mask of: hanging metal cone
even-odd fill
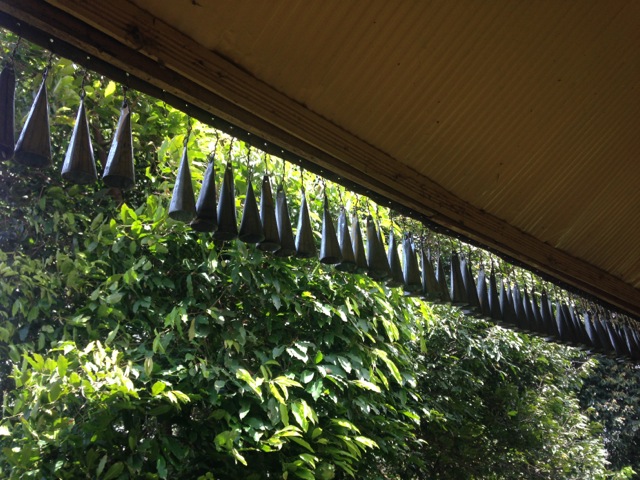
[[[187,222],[191,221],[196,216],[196,210],[195,199],[188,158],[187,148],[185,146],[176,178],[168,213],[169,217],[176,221]]]
[[[603,348],[603,351],[608,354],[615,354],[614,346],[612,342],[608,331],[606,327],[606,323],[603,319],[596,315],[594,315],[594,325],[599,338]]]
[[[391,272],[383,244],[382,245],[381,239],[376,229],[375,223],[372,217],[368,215],[366,229],[367,227],[367,261],[368,267],[367,274],[375,280],[384,280],[390,276]]]
[[[559,336],[557,337],[564,343],[570,343],[571,340],[569,331],[568,326],[564,317],[564,311],[560,302],[558,300],[556,303],[556,315],[555,320]]]
[[[540,307],[537,300],[536,295],[534,290],[532,290],[531,295],[531,305],[534,321],[534,328],[535,332],[539,335],[546,336],[546,330],[542,316]]]
[[[630,327],[630,332],[632,339],[634,349],[632,353],[632,357],[635,361],[636,360],[640,359],[640,333],[634,327]]]
[[[222,241],[228,241],[238,238],[238,231],[235,200],[235,188],[233,171],[231,163],[227,163],[222,181],[217,209],[218,228],[214,233],[214,239]]]
[[[275,253],[276,256],[281,257],[288,257],[294,255],[296,251],[295,241],[293,234],[286,196],[282,185],[277,186],[276,201],[276,218],[280,240],[280,247]]]
[[[503,319],[503,317],[500,300],[498,293],[496,278],[494,269],[492,268],[489,279],[489,285],[488,298],[490,311],[490,315],[491,319],[495,322],[501,322]]]
[[[421,274],[416,253],[413,244],[410,234],[405,234],[403,240],[403,260],[404,295],[409,296],[417,296],[421,295],[422,287]],[[435,275],[433,280],[435,284]],[[431,272],[433,275],[433,268]]]
[[[450,261],[450,295],[453,306],[463,307],[469,304],[462,274],[459,256],[457,253],[452,253]]]
[[[356,268],[356,263],[353,246],[348,224],[346,211],[343,207],[338,218],[338,242],[339,242],[342,259],[336,266],[335,268],[340,271],[353,272]]]
[[[97,173],[91,139],[89,132],[89,128],[85,110],[84,99],[81,99],[76,121],[63,165],[61,175],[63,179],[78,184],[88,184],[97,181]]]
[[[523,331],[527,331],[527,321],[524,309],[523,301],[521,293],[516,283],[515,283],[511,290],[511,299],[512,303],[515,313],[516,325],[517,329]]]
[[[404,285],[404,279],[402,267],[401,265],[397,248],[397,243],[392,227],[389,234],[389,243],[387,253],[387,258],[391,273],[390,277],[386,280],[386,285],[391,288],[396,288]]]
[[[436,276],[438,284],[440,289],[441,297],[441,304],[452,304],[446,277],[444,270],[444,263],[445,261],[441,255],[440,255],[438,259],[438,263],[436,272]]]
[[[354,211],[351,221],[351,237],[353,244],[354,256],[356,264],[355,272],[361,274],[367,272],[368,269],[367,258],[364,246],[362,233],[361,231],[359,219],[356,213]]]
[[[582,347],[587,347],[590,343],[585,329],[584,324],[579,315],[574,305],[568,305],[568,316],[572,324],[574,336],[574,342]]]
[[[260,218],[262,225],[264,234],[264,238],[257,246],[261,251],[273,252],[277,251],[281,246],[276,217],[275,206],[273,198],[270,180],[267,174],[265,174],[262,181],[260,203]]]
[[[548,339],[560,339],[560,333],[557,327],[557,323],[555,320],[552,303],[545,291],[543,291],[541,295],[541,303],[540,305],[541,313],[546,330],[549,337]]]
[[[514,326],[517,324],[515,310],[514,310],[509,288],[505,284],[503,279],[501,280],[499,297],[500,305],[500,309],[502,313],[502,321],[506,324],[510,326]]]
[[[477,295],[480,305],[480,313],[482,318],[489,320],[491,319],[491,307],[489,301],[489,292],[487,286],[486,275],[485,271],[482,266],[478,274],[477,285]]]
[[[629,357],[635,359],[636,354],[635,350],[635,346],[630,329],[629,325],[621,325],[620,329],[620,333],[625,343],[626,348],[628,352]]]
[[[579,335],[575,325],[571,316],[570,308],[567,304],[563,303],[562,306],[563,321],[564,321],[567,333],[568,338],[568,342],[573,345],[578,345],[579,341]]]
[[[617,357],[622,357],[626,355],[626,351],[625,346],[617,330],[613,324],[609,321],[603,323],[605,328],[609,335],[611,343]]]
[[[460,263],[461,273],[465,290],[466,297],[468,302],[468,305],[462,309],[465,314],[478,317],[482,317],[482,312],[481,307],[477,293],[477,287],[474,280],[470,265],[464,257]]]
[[[119,120],[114,135],[102,179],[107,186],[122,189],[131,189],[135,184],[135,180],[134,161],[132,143],[131,120],[131,113],[128,105],[125,100],[122,107]]]
[[[523,304],[524,315],[526,323],[526,330],[529,332],[536,332],[536,320],[534,315],[530,297],[528,292],[525,287],[523,296],[522,300]]]
[[[342,259],[342,254],[329,208],[328,200],[325,193],[323,204],[323,218],[321,244],[319,261],[324,264],[333,265],[340,263]]]
[[[29,167],[38,168],[43,168],[48,167],[51,163],[51,144],[49,122],[49,107],[47,95],[46,80],[46,75],[45,75],[17,142],[15,146],[14,157],[16,162]]]
[[[191,228],[196,231],[201,232],[214,232],[217,228],[217,215],[216,210],[217,206],[216,199],[215,173],[214,162],[210,161],[205,172],[202,184],[196,205],[196,217],[191,223]]]
[[[420,297],[427,301],[437,303],[446,303],[443,298],[443,292],[434,271],[433,266],[429,258],[424,249],[421,251],[422,268],[421,285],[422,291]],[[439,265],[443,265],[441,261]],[[443,271],[442,274],[444,276]]]
[[[263,241],[265,237],[259,212],[257,202],[253,188],[251,179],[249,179],[247,185],[247,189],[240,228],[238,237],[242,242],[255,244]]]
[[[602,344],[599,338],[594,325],[592,312],[586,311],[584,315],[585,330],[589,338],[591,348],[596,351],[600,351],[603,349]]]
[[[313,235],[307,203],[305,192],[304,189],[301,193],[301,201],[297,227],[295,244],[296,248],[296,256],[300,258],[310,258],[316,256],[317,252],[317,249]]]
[[[631,358],[636,361],[640,358],[640,346],[638,342],[638,338],[635,331],[632,326],[628,325],[624,325],[624,331],[630,353]]]
[[[15,138],[15,71],[12,62],[5,65],[0,73],[0,161],[8,160],[12,158],[14,154]]]

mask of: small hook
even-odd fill
[[[252,147],[251,145],[247,145],[247,151],[245,159],[246,159],[247,177],[247,179],[251,179],[253,171],[252,169],[251,162],[251,151]]]
[[[186,148],[188,144],[189,139],[192,131],[192,128],[191,117],[187,115],[187,131],[184,138],[184,147]]]
[[[235,138],[233,137],[230,138],[229,146],[227,154],[227,162],[230,166],[231,162],[232,156],[232,151],[233,145]]]
[[[85,87],[89,73],[87,69],[83,69],[81,72],[82,76],[81,78],[80,93],[80,99],[83,101],[86,95],[86,91]]]

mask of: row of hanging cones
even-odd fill
[[[539,294],[534,290],[520,289],[515,281],[511,287],[503,278],[498,282],[493,267],[488,276],[482,265],[474,278],[470,260],[463,254],[453,252],[447,260],[441,255],[434,255],[428,247],[416,248],[411,234],[404,234],[400,242],[392,228],[389,233],[388,248],[384,244],[381,230],[371,215],[366,217],[366,250],[358,215],[354,211],[349,222],[346,208],[341,208],[335,228],[325,191],[323,198],[322,231],[319,252],[313,234],[305,192],[302,188],[296,233],[294,237],[286,195],[282,184],[278,185],[274,201],[269,174],[263,175],[259,209],[252,183],[249,177],[240,226],[237,220],[233,167],[229,161],[225,167],[218,201],[216,195],[214,161],[208,163],[197,202],[194,193],[185,141],[184,148],[173,191],[168,214],[174,220],[188,222],[195,231],[213,233],[214,239],[224,241],[237,239],[280,257],[296,256],[302,258],[318,257],[319,261],[345,272],[364,273],[392,288],[402,288],[405,295],[419,297],[429,302],[459,307],[467,315],[483,318],[503,326],[541,336],[546,339],[616,356],[640,360],[640,334],[629,322],[611,322],[609,313],[600,307],[580,308],[577,303],[553,302],[544,290]],[[402,263],[397,249],[402,244]]]
[[[0,73],[0,160],[11,160],[28,167],[42,169],[52,165],[52,155],[49,119],[49,106],[46,81],[51,64],[45,68],[42,74],[42,82],[16,142],[15,139],[15,95],[16,79],[13,61],[9,60]],[[85,107],[84,78],[76,121],[62,167],[61,175],[63,179],[76,184],[88,184],[97,181],[98,177]],[[135,178],[130,111],[125,95],[118,122],[103,173],[102,179],[106,186],[122,189],[132,188],[135,183]]]
[[[318,256],[320,261],[342,271],[366,274],[392,288],[402,287],[406,296],[418,296],[429,302],[459,306],[465,314],[484,318],[504,326],[543,336],[548,339],[618,356],[640,360],[640,335],[631,322],[613,321],[611,313],[599,307],[585,308],[556,300],[555,306],[544,291],[539,295],[534,291],[521,290],[515,282],[511,288],[501,279],[499,289],[493,267],[488,278],[482,266],[475,279],[468,259],[454,252],[447,260],[423,248],[418,253],[411,235],[405,234],[399,243],[392,228],[386,250],[381,231],[370,214],[366,220],[366,251],[358,215],[353,213],[350,227],[346,210],[342,207],[335,229],[325,192],[320,252],[316,246],[304,190],[302,194],[296,233],[294,237],[285,191],[282,184],[278,185],[274,199],[268,174],[263,177],[259,209],[252,184],[249,179],[240,227],[237,222],[233,171],[230,161],[225,168],[218,202],[216,198],[215,174],[213,162],[208,165],[196,203],[185,146],[175,184],[169,211],[170,218],[189,223],[194,230],[213,233],[215,239],[223,241],[238,239],[277,256],[309,258]],[[42,72],[42,82],[17,140],[15,142],[15,70],[11,59],[0,72],[0,160],[10,160],[34,168],[47,168],[52,162],[46,78],[51,64]],[[130,113],[126,93],[102,178],[106,186],[123,189],[131,188],[135,183]],[[98,179],[86,114],[83,87],[78,113],[62,168],[62,179],[79,184],[93,183]],[[403,263],[398,253],[398,243],[402,244]]]

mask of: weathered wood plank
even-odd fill
[[[295,102],[128,1],[88,2],[81,0],[49,0],[60,12],[40,0],[0,0],[0,9],[57,35],[93,55],[121,68],[142,79],[288,150],[295,154],[414,211],[449,229],[517,260],[530,267],[636,315],[640,315],[640,292],[632,286],[594,266],[554,248],[473,206],[463,201],[432,181]]]

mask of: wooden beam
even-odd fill
[[[444,227],[557,280],[636,316],[640,316],[640,291],[611,274],[555,248],[463,201],[429,179],[292,100],[128,1],[88,2],[80,0],[0,0],[0,10],[52,33],[77,47],[246,130],[276,144],[317,165],[417,213]]]

